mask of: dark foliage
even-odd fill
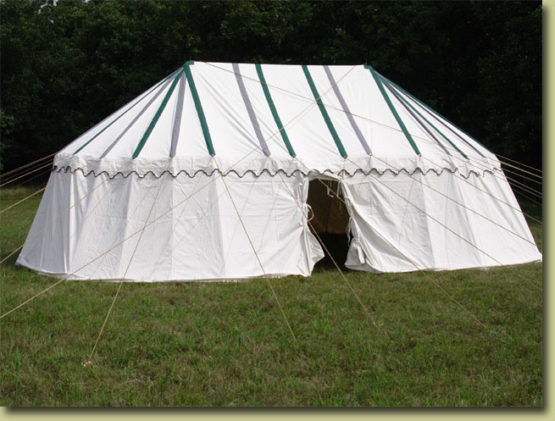
[[[240,1],[103,1],[59,0],[55,6],[51,0],[0,0],[1,25],[0,30],[1,52],[0,164],[7,170],[57,150],[94,124],[190,59],[201,61],[352,64],[369,63],[470,133],[493,151],[541,168],[541,64],[542,58],[541,29],[542,10],[540,2],[444,2],[274,1],[262,2]]]

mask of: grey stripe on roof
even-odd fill
[[[328,65],[323,65],[324,69],[327,76],[331,84],[331,86],[342,108],[348,119],[360,142],[366,153],[370,155],[372,154],[370,148],[365,139],[348,106],[342,94],[337,85],[337,83],[332,74]]]
[[[471,143],[474,142],[489,152],[487,148],[471,136],[466,133],[446,118],[433,109],[393,82],[383,76],[379,75],[384,79],[391,85],[398,90],[411,99],[415,102],[417,107],[421,108],[422,110],[433,118],[450,131],[457,136],[465,143],[473,149],[480,155],[483,157],[487,157]],[[451,126],[451,125],[463,133],[470,138],[473,142],[469,142],[463,137],[455,130]]]
[[[100,157],[101,159],[105,157],[113,148],[125,134],[136,122],[142,115],[150,106],[161,94],[165,89],[173,80],[170,77],[165,83],[158,91],[149,101],[143,108],[139,113],[108,147],[103,153]]]
[[[437,143],[444,151],[446,154],[451,155],[451,154],[448,150],[431,131],[414,112],[413,110],[408,107],[408,106],[400,96],[397,92],[395,92],[387,82],[388,81],[383,81],[389,90],[399,102],[403,107],[403,108],[409,112],[409,113],[416,121]]]
[[[177,144],[179,136],[180,130],[181,120],[183,108],[186,80],[185,76],[186,75],[182,74],[179,82],[178,99],[175,112],[173,129],[172,132],[171,144],[170,153],[170,157],[174,157],[176,153]]]
[[[256,135],[264,154],[267,156],[271,155],[264,138],[251,102],[248,96],[242,77],[240,73],[239,65],[236,63],[232,63],[233,70],[238,84],[241,95],[247,109],[248,114],[250,119]]]

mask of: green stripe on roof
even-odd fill
[[[200,100],[193,78],[190,68],[190,65],[194,63],[189,61],[184,64],[184,69],[185,73],[192,95],[195,106],[200,122],[208,151],[211,156],[215,156],[215,153],[210,134]]]
[[[261,65],[257,63],[255,66],[258,76],[260,82],[273,117],[278,129],[290,155],[295,158],[296,154],[291,144],[278,114],[263,73]]]
[[[413,100],[423,107],[439,121],[444,120],[451,124],[454,127],[470,138],[481,146],[487,149],[472,137],[456,125],[443,116],[438,112],[408,92],[393,82],[384,77],[390,84]],[[469,142],[442,122],[443,125],[445,126],[462,140],[469,146],[471,147],[479,154],[483,157],[487,157],[470,142]]]
[[[347,158],[348,156],[346,152],[326,110],[322,102],[313,80],[308,69],[307,65],[302,65],[302,68],[307,80],[314,97],[331,134],[340,153],[343,158]]]
[[[400,95],[396,96],[401,102],[410,108],[421,118],[427,123],[437,132],[452,146],[465,158],[468,159],[468,156],[462,151],[448,138],[432,123],[428,120],[415,108],[405,99]],[[385,83],[390,90],[394,93],[394,89],[388,81],[384,79]]]
[[[173,72],[157,84],[141,98],[124,112],[116,118],[101,130],[73,153],[73,156],[79,152],[89,144],[102,133],[118,120],[129,111],[137,105],[153,91],[161,85],[171,77],[176,72]]]
[[[378,76],[374,70],[371,65],[365,65],[365,68],[369,69],[383,97],[390,109],[396,120],[406,137],[414,151],[419,155],[421,154],[416,144],[407,129],[386,92]]]
[[[181,70],[174,79],[169,89],[164,98],[147,129],[144,134],[132,156],[133,159],[137,158],[144,146],[159,119],[160,116],[164,110],[178,82],[183,70]]]

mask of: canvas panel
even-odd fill
[[[502,265],[519,264],[525,262],[538,261],[542,259],[523,213],[503,173],[499,171],[492,173],[486,172],[480,177],[472,176],[465,178],[456,174],[460,194],[467,208],[474,210],[474,212],[468,212],[469,220],[472,225],[476,242],[483,251],[488,253],[482,265],[487,266],[487,261],[495,260],[495,265],[504,264]]]
[[[356,66],[345,79],[337,84],[352,114],[355,121],[368,143],[373,155],[387,159],[392,156],[414,158],[415,154],[389,108],[378,88],[369,70],[361,66]],[[326,101],[337,108],[341,107],[332,93],[328,93]],[[337,73],[334,66],[329,66],[337,81],[340,77]],[[358,150],[353,147],[353,152]],[[337,110],[332,113],[337,114]]]
[[[428,120],[429,125],[434,127],[441,132],[464,153],[475,162],[482,162],[485,167],[489,166],[491,158],[495,161],[494,155],[479,143],[463,132],[450,122],[415,99],[401,90],[396,89],[397,94],[412,107],[418,111],[422,116]],[[451,151],[455,148],[451,146],[449,149]]]
[[[309,183],[300,177],[243,176],[199,175],[193,178],[186,176],[173,177],[167,174],[159,178],[149,175],[143,178],[135,176],[108,178],[56,172],[52,176],[29,235],[17,263],[48,274],[71,279],[85,279],[128,280],[149,282],[177,280],[236,279],[262,275],[277,276],[288,274],[309,275],[315,262],[324,256],[307,226],[305,204]]]
[[[467,179],[456,173],[445,171],[439,175],[432,172],[424,175],[420,172],[410,175],[406,173],[375,175],[365,180],[360,177],[343,180],[344,192],[352,219],[351,228],[353,237],[346,264],[348,268],[386,272],[398,272],[424,269],[447,270],[526,263],[541,260],[541,255],[537,249],[522,213],[515,212],[516,202],[502,174],[478,176],[472,175]]]
[[[428,222],[424,214],[416,211],[412,204],[420,208],[426,207],[421,192],[421,184],[409,177],[387,173],[381,176],[373,174],[369,177],[348,179],[342,180],[344,196],[351,216],[351,228],[352,238],[346,264],[351,269],[401,272],[414,270],[421,267],[433,267],[433,254],[428,233]]]
[[[343,161],[328,127],[317,105],[309,84],[301,66],[273,65],[262,65],[268,87],[291,143],[297,155],[307,167],[320,170],[340,166]]]
[[[71,245],[70,240],[70,228],[72,217],[71,213],[80,213],[72,208],[77,199],[70,206],[65,199],[71,196],[71,175],[67,174],[51,173],[39,206],[21,252],[18,257],[17,263],[39,271],[67,273],[69,270]],[[52,200],[58,197],[62,200]]]
[[[84,156],[99,157],[110,147],[109,157],[123,156],[130,157],[163,100],[172,83],[170,78],[127,104],[109,117],[89,130],[63,149],[60,153],[79,153]]]
[[[273,116],[254,64],[239,64],[238,66],[244,86],[260,128],[263,137],[273,158],[283,160],[289,160],[291,158]],[[237,105],[244,107],[244,104]]]
[[[264,156],[262,149],[255,133],[241,94],[232,65],[228,64],[218,63],[213,66],[209,64],[196,63],[191,69],[196,85],[216,152],[227,160],[237,160],[248,154],[250,158],[254,158]]]

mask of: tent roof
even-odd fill
[[[85,174],[106,172],[110,176],[135,172],[141,176],[151,173],[157,176],[166,171],[175,174],[185,171],[190,177],[200,171],[205,173],[234,171],[238,174],[282,171],[289,175],[294,172],[313,173],[326,173],[337,176],[359,172],[440,171],[481,172],[500,167],[494,155],[457,127],[368,66],[285,65],[188,62],[180,68],[80,136],[57,154],[54,166],[67,171],[82,170]]]

